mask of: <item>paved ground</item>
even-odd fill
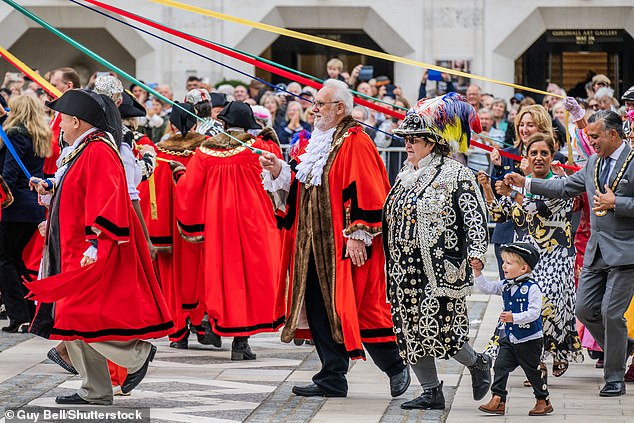
[[[482,415],[472,399],[469,372],[452,360],[438,362],[440,377],[445,383],[445,393],[448,408],[444,411],[404,411],[398,405],[420,394],[421,390],[415,379],[407,393],[396,399],[390,398],[387,378],[369,361],[353,362],[349,375],[349,397],[344,399],[298,398],[291,393],[292,385],[309,383],[311,375],[318,369],[319,362],[313,347],[279,343],[279,334],[266,334],[253,337],[252,344],[259,360],[247,362],[232,362],[229,358],[230,340],[221,350],[196,345],[194,339],[190,350],[169,349],[166,339],[157,341],[159,351],[145,380],[129,397],[115,397],[115,406],[128,408],[150,407],[152,422],[349,422],[372,423],[442,422],[455,423],[492,419],[501,422],[522,422],[528,419],[527,413],[534,403],[530,389],[522,387],[523,377],[519,370],[510,379],[510,392],[507,416],[501,417]],[[0,333],[0,418],[8,407],[55,407],[54,400],[55,395],[72,393],[80,384],[79,378],[68,374],[46,359],[46,353],[55,343],[28,335]],[[601,373],[590,359],[583,364],[573,364],[564,377],[549,381],[555,413],[545,418],[550,422],[578,421],[619,423],[634,422],[634,400],[631,394],[615,399],[599,398],[598,391],[602,384]],[[500,298],[474,294],[470,297],[471,337],[476,349],[481,350],[492,332],[501,304]]]

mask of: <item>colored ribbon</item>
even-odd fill
[[[275,67],[230,50],[189,34],[167,27],[161,24],[118,8],[106,4],[95,0],[84,0],[88,3],[99,6],[104,9],[136,21],[169,34],[201,46],[205,47],[272,73],[297,82],[303,85],[307,85],[317,89],[321,88],[322,84],[307,78],[292,74],[292,73]],[[377,105],[369,101],[355,97],[354,102],[358,104],[383,113],[386,115],[402,120],[406,115]],[[13,3],[11,0],[3,0],[5,1]]]
[[[26,75],[35,82],[50,95],[55,98],[59,98],[62,94],[57,88],[52,85],[47,81],[40,75],[21,61],[16,57],[4,48],[5,47],[0,46],[0,56],[2,56],[16,68]]]
[[[20,168],[29,181],[31,179],[31,175],[17,153],[12,143],[3,128],[0,125],[0,136],[2,139],[8,150],[15,160]]]
[[[510,87],[516,89],[559,98],[565,97],[558,95],[541,90],[489,78],[430,64],[385,53],[340,42],[306,34],[300,32],[278,27],[241,18],[199,7],[189,5],[171,0],[148,0],[151,2],[187,11],[193,13],[247,26],[253,28],[318,44],[394,62],[425,68],[462,77],[475,79],[496,84]]]
[[[139,86],[160,100],[182,110],[196,119],[202,121],[202,119],[193,113],[167,98],[118,67],[95,53],[70,37],[58,30],[36,15],[11,0],[2,0],[24,15],[60,38],[69,44],[82,52],[109,69],[122,76],[129,81]],[[220,131],[227,136],[256,154],[262,154],[262,151],[254,148],[224,131]]]
[[[503,150],[498,150],[500,155],[511,159],[520,163],[523,157]],[[472,139],[469,144],[490,152],[495,148],[481,143]],[[556,166],[562,167],[562,168],[571,170],[576,171],[580,170],[580,167],[572,165],[560,163],[558,164],[553,164]]]

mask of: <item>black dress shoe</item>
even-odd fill
[[[64,404],[81,405],[94,404],[82,398],[76,393],[75,393],[71,395],[61,396],[57,396],[54,401],[58,404]]]
[[[607,382],[601,390],[599,395],[602,397],[615,397],[625,395],[626,391],[625,382],[620,381],[618,382]]]
[[[178,341],[171,341],[169,345],[170,348],[181,349],[188,349],[188,339],[189,338],[185,337],[184,338]]]
[[[292,391],[295,395],[307,397],[346,397],[346,394],[342,393],[331,393],[327,392],[314,383],[304,386],[293,386]]]
[[[406,392],[410,384],[411,380],[410,372],[408,367],[406,366],[402,371],[397,374],[390,377],[390,389],[392,397],[397,397],[401,395]]]
[[[249,336],[245,337],[234,337],[232,345],[231,360],[255,360],[258,356],[252,351],[248,342]]]
[[[149,363],[153,360],[157,350],[157,346],[151,345],[150,352],[146,360],[143,365],[140,369],[133,373],[129,373],[121,386],[121,393],[126,394],[132,391],[142,381],[146,374],[149,366]]]
[[[19,322],[11,320],[10,319],[10,323],[7,327],[2,327],[2,331],[9,333],[18,333],[18,332],[20,328],[25,322]]]
[[[222,341],[221,337],[212,331],[209,321],[203,320],[199,326],[191,325],[191,332],[196,334],[198,342],[203,345],[211,345],[219,349],[222,345]],[[202,334],[199,332],[203,332]]]

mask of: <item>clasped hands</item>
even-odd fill
[[[263,169],[269,171],[274,179],[278,177],[280,173],[282,168],[282,163],[273,152],[263,151],[259,158],[260,163]]]

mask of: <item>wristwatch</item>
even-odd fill
[[[514,202],[515,200],[515,199],[519,193],[517,190],[514,189],[513,188],[509,194],[509,196]]]

